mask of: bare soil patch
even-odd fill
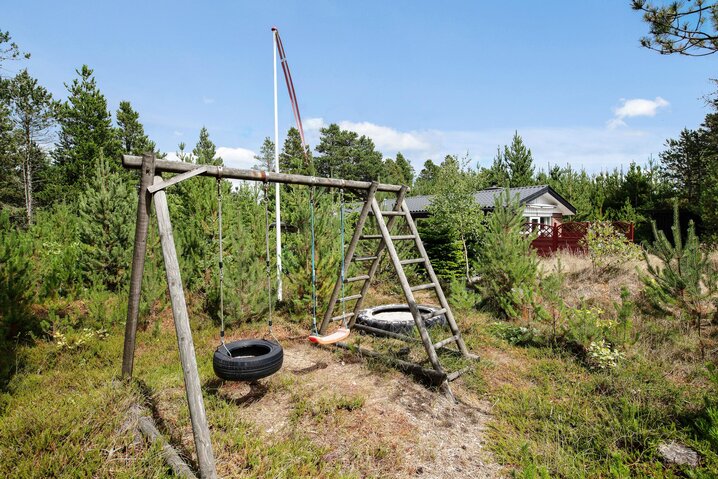
[[[293,341],[284,343],[285,357],[282,369],[271,377],[252,384],[215,381],[206,384],[207,391],[236,408],[237,420],[251,425],[270,443],[301,435],[328,451],[321,460],[338,466],[343,473],[355,474],[361,477],[491,478],[500,477],[500,466],[494,464],[484,447],[486,426],[489,417],[489,404],[474,397],[456,404],[396,371],[368,363],[352,354]],[[166,391],[154,397],[161,403],[166,399],[172,403],[158,406],[163,417],[184,431],[172,435],[181,440],[186,449],[192,450],[191,434],[184,401]],[[233,457],[222,451],[217,451],[218,471],[222,477],[233,477]]]

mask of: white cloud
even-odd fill
[[[626,118],[643,116],[648,117],[654,117],[657,113],[659,109],[669,106],[668,101],[659,96],[653,100],[645,99],[622,99],[622,105],[614,109],[614,117],[606,123],[609,128],[616,128],[620,126],[626,126],[624,119]]]
[[[239,147],[217,147],[217,155],[223,159],[225,166],[246,169],[251,168],[255,163],[255,158],[254,160],[255,153],[251,150]]]
[[[359,122],[343,121],[338,124],[343,129],[353,131],[361,135],[365,135],[373,140],[378,149],[384,149],[400,151],[407,151],[426,150],[430,145],[421,138],[420,134],[413,132],[401,132],[392,128],[375,124],[370,122]]]
[[[324,122],[323,118],[307,118],[303,123],[305,131],[317,131],[326,126],[325,122]]]
[[[206,104],[211,104],[215,102],[215,100],[214,98],[206,97],[206,96],[202,98],[203,103]]]
[[[564,166],[569,164],[576,169],[585,168],[589,173],[608,170],[622,166],[627,167],[633,161],[643,165],[651,155],[656,156],[663,148],[664,140],[673,133],[656,129],[639,129],[627,127],[618,129],[597,126],[593,127],[519,127],[518,131],[527,146],[531,148],[537,169],[547,169],[548,164]],[[473,167],[480,166],[489,167],[495,155],[497,147],[509,144],[515,129],[445,130],[426,130],[403,132],[388,126],[377,125],[369,122],[338,121],[339,127],[369,136],[385,157],[392,157],[401,150],[412,163],[418,174],[427,158],[439,164],[447,154],[462,156],[468,153]],[[618,119],[636,116],[654,116],[657,110],[668,105],[667,101],[659,97],[655,100],[626,100],[621,107]],[[311,118],[304,121],[309,144],[315,146],[319,140],[319,129],[328,125],[322,118]],[[653,106],[647,106],[642,102],[650,102]]]
[[[173,132],[174,136],[183,136],[183,132],[176,130]]]

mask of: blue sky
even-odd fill
[[[708,79],[716,76],[717,57],[690,58],[660,55],[640,47],[637,40],[648,31],[639,14],[630,9],[628,0],[586,1],[467,1],[463,2],[395,1],[332,2],[307,0],[286,2],[48,1],[6,2],[0,29],[9,30],[16,42],[33,56],[27,63],[6,65],[15,71],[25,65],[57,98],[66,98],[65,86],[83,63],[91,66],[114,114],[120,100],[131,100],[149,135],[163,151],[174,152],[181,141],[193,147],[200,128],[206,126],[227,164],[249,166],[264,137],[273,134],[271,25],[279,28],[291,67],[310,144],[316,146],[320,126],[334,122],[372,137],[386,157],[402,151],[418,170],[428,157],[439,162],[445,154],[469,154],[473,165],[489,166],[498,145],[508,144],[516,129],[533,152],[537,167],[565,163],[594,172],[657,156],[666,138],[676,137],[683,127],[696,128],[708,111],[702,98],[716,89]],[[285,132],[293,122],[286,92],[280,76],[280,132]]]

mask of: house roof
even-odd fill
[[[576,213],[575,207],[571,204],[548,185],[537,185],[539,186],[516,187],[508,189],[512,196],[518,195],[521,204],[527,204],[533,200],[547,193],[549,194],[574,214]],[[474,195],[477,203],[484,209],[493,209],[496,197],[504,191],[504,188],[489,188],[476,192]],[[423,195],[421,196],[414,196],[405,198],[408,207],[412,214],[421,213],[428,213],[428,209],[434,195]],[[387,207],[393,207],[393,201],[388,201]]]

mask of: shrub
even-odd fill
[[[536,286],[538,263],[535,252],[530,246],[535,236],[524,232],[523,227],[524,222],[523,209],[517,198],[512,198],[508,190],[496,197],[493,212],[488,215],[483,240],[475,266],[478,277],[477,287],[486,306],[503,317],[520,317],[521,301],[520,290],[533,290]]]
[[[12,338],[23,332],[34,330],[39,325],[30,321],[29,307],[34,297],[34,286],[31,276],[31,269],[32,243],[28,235],[11,225],[8,212],[1,210],[0,215],[0,342],[6,339]]]
[[[586,235],[581,241],[581,245],[586,248],[592,264],[594,271],[604,273],[615,269],[626,262],[640,259],[641,250],[639,246],[630,241],[609,222],[602,221],[592,223]]]

